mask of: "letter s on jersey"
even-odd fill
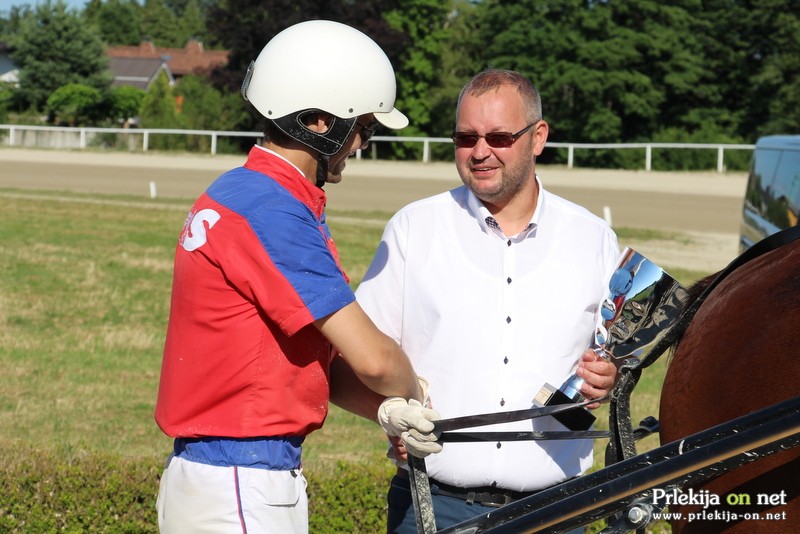
[[[208,224],[208,229],[211,229],[221,217],[217,212],[211,209],[204,209],[196,213],[190,213],[185,223],[180,239],[180,244],[185,250],[190,252],[195,250],[203,245],[207,242],[207,231],[204,222]]]

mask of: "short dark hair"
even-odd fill
[[[459,95],[458,102],[459,108],[464,95],[479,96],[491,90],[495,90],[506,85],[514,87],[522,99],[527,122],[532,123],[543,119],[540,94],[530,80],[518,72],[509,70],[489,68],[475,75],[462,89]]]
[[[291,140],[289,136],[284,133],[272,120],[266,119],[263,131],[264,133],[264,141],[269,141],[282,146],[287,144]]]

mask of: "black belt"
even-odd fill
[[[463,488],[440,482],[430,477],[431,493],[433,494],[465,500],[469,504],[477,503],[485,506],[498,507],[508,504],[512,502],[537,493],[539,491],[524,492],[499,488],[491,486],[483,486],[479,487]],[[409,476],[408,472],[403,469],[397,469],[397,476],[408,481]]]

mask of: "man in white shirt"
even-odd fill
[[[533,398],[545,383],[560,386],[575,370],[586,381],[581,390],[586,398],[602,398],[614,385],[617,368],[589,350],[597,320],[598,305],[607,296],[607,284],[620,255],[616,236],[606,223],[583,208],[545,191],[535,172],[535,160],[545,146],[549,127],[542,117],[540,96],[529,80],[514,71],[490,70],[480,73],[467,84],[459,97],[454,135],[456,165],[464,186],[405,206],[388,223],[376,255],[356,294],[359,303],[380,329],[398,342],[409,356],[417,373],[428,378],[431,405],[443,418],[531,408]],[[592,442],[585,440],[448,443],[442,452],[427,457],[437,529],[445,528],[582,473],[592,466]],[[388,532],[417,532],[406,470],[400,469],[389,490]],[[489,427],[495,431],[565,430],[553,417]]]

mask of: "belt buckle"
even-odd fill
[[[508,504],[514,501],[511,495],[507,493],[500,493],[498,494],[490,495],[491,500],[488,500],[483,502],[479,502],[480,505],[491,507],[498,508]]]
[[[472,491],[468,492],[465,499],[467,504],[472,505],[474,502],[474,498],[475,500],[476,493]]]

